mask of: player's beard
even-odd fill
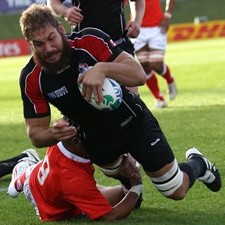
[[[64,35],[60,35],[62,36],[63,45],[62,49],[55,50],[54,52],[51,52],[46,55],[46,56],[42,57],[37,53],[34,53],[33,57],[35,62],[38,66],[43,67],[46,72],[52,75],[57,75],[58,73],[58,71],[60,71],[64,68],[70,64],[71,58],[72,49]],[[47,58],[50,55],[55,53],[57,52],[61,52],[62,54],[60,58],[57,62],[53,63],[48,63],[45,59],[45,57]]]

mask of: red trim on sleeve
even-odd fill
[[[49,113],[49,109],[48,104],[42,94],[41,89],[40,80],[41,72],[41,68],[37,66],[35,66],[31,73],[27,76],[25,84],[25,93],[28,98],[33,105],[35,113],[38,114],[45,114]]]

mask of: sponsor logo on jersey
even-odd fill
[[[80,74],[86,71],[89,67],[90,66],[86,63],[80,63],[78,66],[78,70]]]
[[[68,91],[66,87],[64,86],[62,86],[62,87],[54,91],[47,94],[49,98],[54,99],[59,98],[69,93],[68,92]]]
[[[66,70],[70,68],[70,65],[65,66],[67,67],[62,68],[62,69],[57,71],[57,75],[62,73]]]

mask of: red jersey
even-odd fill
[[[151,27],[158,26],[161,21],[163,17],[163,13],[160,0],[145,0],[145,4],[146,4],[145,8],[145,12],[143,18],[141,27]]]
[[[48,148],[45,158],[32,170],[29,182],[29,187],[37,207],[41,219],[45,221],[58,220],[77,216],[83,214],[87,215],[89,219],[95,219],[104,215],[111,211],[112,207],[96,187],[96,183],[93,176],[94,172],[94,168],[89,159],[85,159],[73,154],[64,148],[60,142],[59,144]]]

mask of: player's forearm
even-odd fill
[[[32,128],[27,128],[27,132],[30,139],[33,145],[34,146],[38,148],[47,147],[54,145],[59,141],[54,137],[53,130],[50,126],[49,128],[38,127],[34,128],[34,127]]]
[[[130,1],[130,19],[131,21],[135,21],[141,25],[145,10],[145,0],[138,0],[134,1]]]
[[[168,0],[166,1],[165,12],[171,13],[169,14],[172,14],[172,12],[175,6],[176,0]]]
[[[61,17],[65,17],[65,13],[68,8],[64,5],[62,1],[58,0],[47,0],[47,5],[53,10],[54,14]]]
[[[127,217],[131,212],[134,209],[135,205],[136,204],[139,197],[140,196],[136,193],[129,191],[128,192],[122,200],[121,202],[116,205],[113,209],[114,210],[116,215],[117,215],[117,219],[122,219]]]
[[[106,215],[99,219],[109,221],[123,219],[125,218],[131,213],[135,206],[139,197],[140,191],[142,190],[142,186],[140,183],[140,188],[139,190],[134,192],[132,189],[128,191],[124,198],[117,204],[114,206],[112,211]]]
[[[136,11],[134,19],[137,23],[141,25],[145,10],[145,0],[136,0],[135,3],[135,13]]]
[[[51,146],[55,144],[60,141],[63,141],[72,139],[76,138],[77,132],[76,128],[73,126],[63,118],[55,122],[51,128],[50,125],[50,118],[48,115],[47,117],[32,119],[26,119],[27,132],[30,139],[35,147],[46,147]]]
[[[54,135],[53,129],[50,125],[51,117],[49,116],[45,116],[47,117],[35,118],[26,118],[25,121],[26,125],[27,133],[31,141],[34,146],[39,148],[43,147],[47,147],[55,144],[58,142],[58,138],[56,138],[55,133]]]
[[[114,79],[123,85],[130,87],[135,86],[139,86],[144,85],[146,80],[146,76],[144,71],[140,64],[131,56],[127,57],[128,53],[121,53],[114,62],[109,63],[109,62],[103,63],[105,62],[101,62],[96,65],[96,66],[101,68],[99,69],[108,77]]]

